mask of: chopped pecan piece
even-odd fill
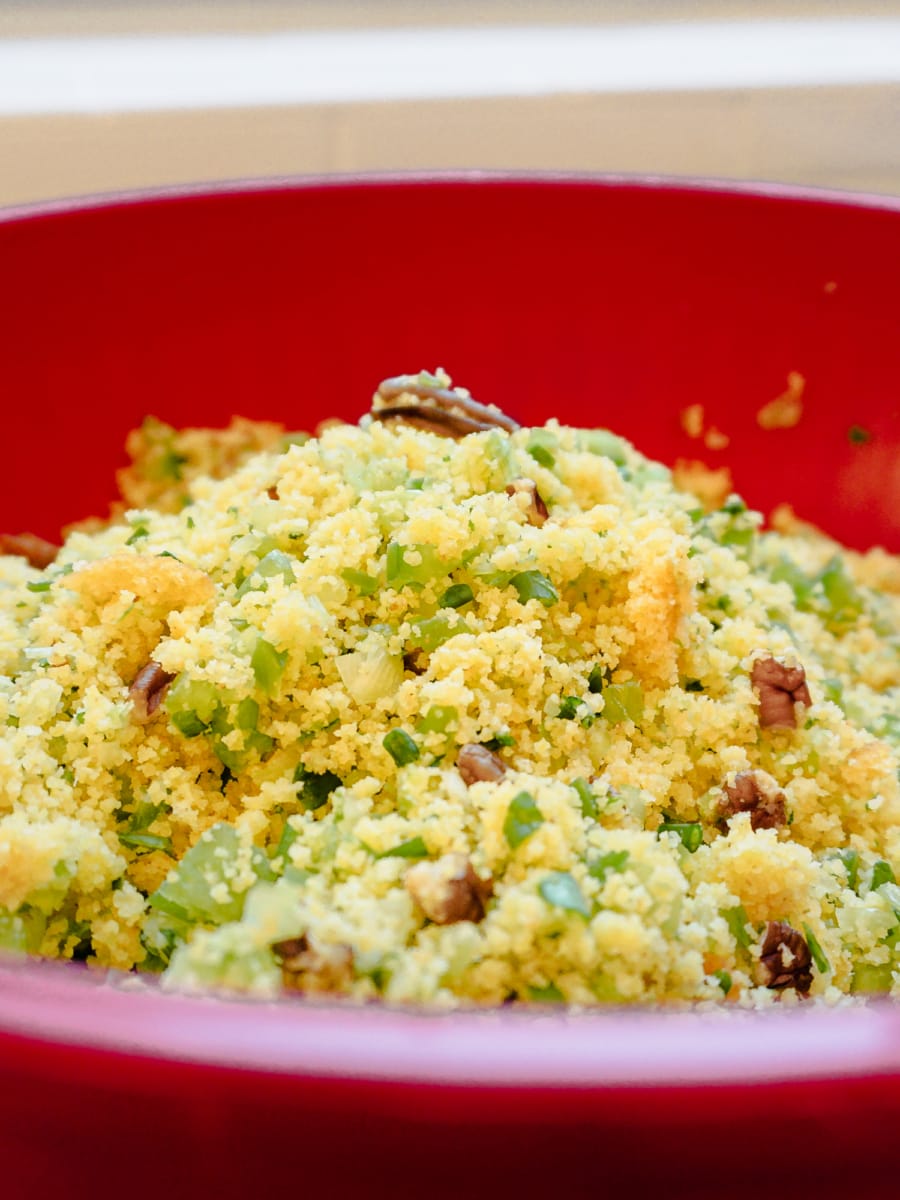
[[[732,783],[726,783],[719,802],[722,824],[739,812],[749,812],[752,830],[775,828],[786,824],[785,795],[779,789],[776,782],[767,772],[760,770],[737,772]]]
[[[397,420],[442,436],[461,438],[468,434],[499,428],[511,433],[519,428],[518,423],[494,406],[483,405],[462,391],[425,383],[415,376],[401,376],[385,380],[380,384],[373,400],[372,415],[377,420]]]
[[[267,497],[273,500],[277,500],[280,498],[278,489],[277,485],[272,485],[267,488],[266,493]]]
[[[793,987],[802,995],[806,995],[811,987],[812,979],[810,951],[804,936],[785,922],[769,921],[761,948],[760,961],[760,974],[763,985],[775,991]]]
[[[0,554],[18,556],[26,558],[30,565],[38,569],[43,569],[54,562],[60,547],[36,535],[29,533],[22,533],[17,535],[5,534],[0,534]]]
[[[549,517],[549,513],[545,503],[538,491],[536,483],[527,477],[522,477],[511,482],[506,488],[506,493],[513,497],[525,493],[528,497],[527,517],[530,524],[538,527],[542,526]]]
[[[159,664],[151,659],[138,673],[129,688],[129,697],[133,705],[132,718],[137,724],[147,724],[158,710],[168,687],[176,677],[163,670]]]
[[[351,947],[343,944],[322,944],[304,935],[275,943],[272,948],[281,961],[282,981],[286,989],[302,992],[342,992],[348,990],[353,978],[353,953]]]
[[[466,855],[450,853],[433,862],[423,861],[408,870],[405,877],[405,887],[427,917],[436,924],[445,925],[463,921],[480,922],[485,917],[485,904],[493,892],[492,880],[479,878]]]
[[[404,669],[409,671],[415,675],[420,675],[425,673],[427,668],[424,662],[424,655],[421,648],[416,648],[403,654],[403,661]]]
[[[468,787],[479,781],[498,781],[505,775],[506,766],[502,759],[485,746],[475,743],[467,743],[460,748],[457,759],[457,767],[464,782]]]
[[[805,669],[801,666],[789,666],[770,656],[756,659],[752,667],[751,682],[759,697],[758,721],[761,728],[797,728],[795,704],[800,703],[806,706],[811,705],[811,698],[806,681]]]

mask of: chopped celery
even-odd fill
[[[824,974],[830,971],[830,964],[822,949],[821,945],[810,927],[807,923],[803,923],[803,929],[809,950],[814,963],[820,974]]]
[[[337,775],[330,771],[319,773],[309,771],[299,764],[294,773],[293,782],[301,785],[298,789],[298,798],[303,808],[307,811],[316,811],[327,803],[333,791],[342,785],[342,780]]]
[[[434,547],[426,544],[403,545],[392,541],[387,547],[386,560],[386,581],[388,586],[397,589],[407,585],[420,586],[439,576],[447,573],[449,568],[439,557]]]
[[[412,763],[419,758],[420,751],[414,739],[405,731],[398,728],[390,731],[383,739],[382,744],[399,767]]]
[[[732,976],[725,970],[721,969],[714,972],[714,975],[723,994],[727,996],[732,987]]]
[[[625,850],[605,852],[588,864],[588,873],[602,883],[610,873],[622,871],[629,858],[629,852]]]
[[[745,949],[751,945],[751,939],[746,928],[748,921],[747,915],[742,905],[722,911],[722,915],[725,919],[731,933],[738,945]]]
[[[0,910],[0,950],[24,955],[28,949],[28,940],[25,925],[21,917],[17,915],[4,910]]]
[[[360,594],[367,597],[372,595],[377,591],[379,584],[377,579],[365,573],[349,568],[340,571],[342,578],[348,583],[356,588]]]
[[[870,890],[874,891],[880,887],[883,883],[896,883],[895,875],[889,863],[883,860],[878,860],[873,867],[870,885]]]
[[[454,608],[455,609],[463,606],[471,602],[474,598],[473,589],[467,584],[463,583],[452,585],[443,593],[438,602],[440,607]]]
[[[515,796],[509,805],[503,827],[504,834],[507,842],[512,849],[516,849],[543,824],[544,819],[533,797],[527,792],[522,791]]]
[[[543,574],[536,570],[528,570],[514,574],[508,582],[517,590],[519,601],[524,604],[530,600],[537,600],[545,607],[550,607],[559,600],[559,595],[551,581]]]
[[[796,601],[801,608],[806,607],[815,583],[814,579],[804,573],[799,566],[783,554],[770,572],[770,578],[776,582],[782,581],[788,583],[794,593]]]
[[[577,882],[570,873],[557,871],[546,875],[539,884],[539,891],[544,900],[549,904],[567,911],[578,913],[586,918],[590,918],[590,908]]]
[[[885,993],[891,990],[893,979],[893,967],[891,963],[877,965],[863,964],[857,964],[853,971],[850,989],[852,993]]]
[[[231,825],[219,823],[203,834],[150,897],[149,902],[152,907],[191,923],[216,924],[239,920],[244,907],[244,892],[236,893],[231,886],[242,845],[237,830]]]
[[[173,724],[185,737],[194,737],[208,729],[221,703],[221,692],[212,682],[201,680],[191,680],[187,674],[181,673],[169,689],[164,702]]]
[[[620,684],[608,684],[602,691],[604,702],[603,716],[609,724],[617,724],[627,720],[639,725],[643,716],[644,705],[643,690],[637,681],[628,681]]]
[[[397,857],[411,859],[415,859],[428,857],[428,850],[423,840],[419,835],[397,845],[385,851],[379,852],[374,855],[379,859],[391,857]]]
[[[256,567],[254,573],[264,578],[272,578],[280,575],[286,583],[294,582],[296,577],[294,572],[292,559],[280,549],[275,548],[271,550],[261,558]]]
[[[555,465],[555,453],[558,449],[559,443],[558,438],[553,431],[543,428],[532,428],[529,432],[528,440],[525,447],[530,456],[543,467],[550,469]]]
[[[416,724],[416,731],[422,734],[435,733],[445,733],[451,728],[458,724],[459,717],[457,708],[453,706],[431,706]]]
[[[581,804],[581,812],[583,817],[596,819],[599,811],[596,799],[590,785],[585,779],[578,777],[572,781],[571,785],[578,796]]]
[[[841,707],[843,703],[843,683],[838,679],[824,679],[821,684],[822,692],[827,700]]]
[[[171,857],[174,857],[172,841],[170,837],[145,833],[135,832],[137,833],[122,833],[118,835],[120,843],[132,849],[142,849],[152,851],[162,851]]]
[[[251,697],[245,697],[238,705],[235,722],[237,728],[246,731],[253,731],[257,729],[259,713],[259,704]]]
[[[416,619],[411,622],[412,631],[406,645],[411,649],[420,649],[429,654],[445,642],[458,635],[472,632],[463,618],[456,615],[449,616],[439,614],[433,617]]]
[[[533,986],[528,986],[527,990],[529,1000],[534,1003],[543,1004],[554,1004],[565,1003],[565,997],[553,982],[543,987]]]
[[[677,833],[683,845],[690,853],[694,853],[703,843],[703,832],[701,823],[693,823],[664,820],[658,828],[657,833],[660,834],[668,832]]]
[[[548,469],[552,469],[555,465],[555,459],[552,453],[545,447],[539,444],[526,446],[526,448],[533,459],[540,465]]]
[[[851,621],[858,617],[864,606],[863,599],[839,557],[835,555],[817,576],[823,587],[828,606],[828,615],[833,622],[842,623]]]
[[[342,681],[353,699],[359,704],[368,704],[395,694],[403,679],[403,660],[401,654],[393,655],[388,652],[384,639],[377,632],[368,636],[358,650],[342,655],[336,659],[336,666]]]
[[[600,456],[610,458],[618,467],[626,464],[626,444],[621,438],[604,429],[578,430],[576,434],[576,444],[579,449]]]
[[[287,651],[277,651],[273,645],[260,636],[256,639],[256,644],[251,657],[251,664],[257,684],[267,693],[272,691],[283,673],[288,657]]]

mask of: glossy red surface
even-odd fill
[[[900,202],[626,181],[473,179],[301,182],[60,206],[0,215],[0,384],[6,445],[0,528],[53,534],[61,523],[106,509],[125,433],[148,412],[175,423],[225,423],[234,412],[308,427],[327,414],[357,417],[381,376],[441,364],[477,395],[528,421],[549,417],[617,428],[650,454],[728,464],[748,501],[767,510],[782,500],[852,544],[900,546]],[[693,1015],[424,1015],[190,999],[99,986],[75,968],[0,966],[0,1137],[4,1197],[84,1194],[240,1196],[271,1188],[385,1196],[645,1194],[652,1186],[675,1196],[742,1196],[809,1185],[820,1196],[893,1194],[893,1134],[900,1111],[900,1018],[894,1009],[705,1020]],[[762,433],[754,414],[784,389],[790,370],[806,377],[804,418],[796,429]],[[731,443],[714,453],[682,433],[677,414],[697,402]],[[850,427],[865,427],[871,440],[852,445]]]

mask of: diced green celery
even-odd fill
[[[731,933],[738,945],[746,949],[751,945],[751,939],[746,927],[748,923],[747,915],[742,905],[722,911],[722,915],[725,919]]]
[[[408,859],[416,859],[428,857],[428,850],[422,838],[418,836],[401,843],[387,850],[376,854],[376,858],[398,857]]]
[[[259,704],[251,697],[246,697],[238,704],[235,720],[236,728],[245,731],[256,730],[258,726]]]
[[[369,704],[395,694],[403,679],[403,655],[389,653],[383,638],[377,634],[370,634],[358,650],[339,656],[336,660],[336,666],[342,681],[353,699],[359,704]]]
[[[251,665],[257,683],[261,689],[268,693],[273,691],[283,673],[288,657],[288,651],[277,651],[273,645],[260,636],[257,640],[251,658]]]
[[[565,1003],[565,997],[553,982],[543,987],[533,986],[528,986],[527,991],[529,1000],[538,1004],[556,1004]]]
[[[392,541],[387,547],[386,560],[386,582],[389,587],[398,589],[408,585],[423,585],[435,578],[448,573],[449,566],[440,559],[434,547],[426,544],[403,545]]]
[[[891,963],[877,965],[865,964],[857,964],[853,971],[850,989],[852,993],[885,993],[890,991],[893,981],[893,967]]]
[[[390,731],[383,739],[382,744],[398,766],[403,766],[416,761],[419,757],[420,751],[414,739],[404,730],[398,728]]]
[[[191,680],[187,674],[181,673],[168,690],[164,702],[173,724],[185,737],[194,737],[208,729],[216,712],[221,705],[221,692],[212,682],[201,680]]]
[[[608,684],[603,690],[604,708],[602,714],[609,724],[617,724],[627,720],[639,725],[643,717],[644,705],[643,690],[637,681],[628,681],[620,684]]]
[[[792,560],[783,554],[770,572],[770,578],[776,582],[786,581],[793,591],[798,605],[802,608],[806,606],[815,583],[814,579],[809,576]]]
[[[293,782],[301,785],[298,789],[298,798],[303,808],[307,811],[314,811],[324,806],[328,801],[334,790],[342,785],[342,779],[331,771],[319,773],[309,771],[301,765],[298,765],[293,776]]]
[[[662,834],[668,832],[677,833],[683,845],[690,853],[694,853],[703,843],[703,832],[701,823],[693,823],[664,820],[658,828],[657,833]]]
[[[572,786],[580,800],[582,817],[596,819],[599,811],[595,795],[589,784],[585,779],[578,777],[572,781]]]
[[[48,592],[51,587],[51,581],[47,580],[43,580],[39,581],[31,581],[26,584],[27,590],[33,593],[41,593]]]
[[[732,987],[732,978],[729,972],[723,969],[714,971],[714,975],[723,994],[727,996]]]
[[[239,920],[244,906],[244,894],[233,891],[232,882],[242,843],[235,827],[220,822],[202,835],[148,900],[151,906],[190,923],[217,924]]]
[[[860,614],[865,604],[855,584],[847,572],[840,558],[836,555],[821,571],[818,578],[822,585],[828,605],[829,615],[834,622],[842,623],[854,620]]]
[[[359,591],[360,594],[367,597],[372,595],[377,591],[379,584],[377,579],[365,573],[349,568],[341,570],[341,575],[344,580]]]
[[[519,601],[524,604],[530,600],[537,600],[545,607],[549,608],[559,600],[559,595],[551,581],[543,574],[536,570],[528,570],[514,574],[508,582],[517,590]]]
[[[808,924],[803,922],[803,929],[809,950],[814,963],[820,974],[825,974],[829,972],[831,968],[828,960],[818,940]]]
[[[576,435],[576,444],[579,449],[600,456],[610,458],[618,467],[626,464],[626,444],[621,438],[604,429],[579,430]]]
[[[457,609],[471,602],[474,597],[472,588],[466,583],[452,585],[443,593],[438,602],[440,607]]]
[[[880,887],[883,883],[896,883],[895,875],[889,863],[883,860],[878,860],[873,867],[870,885],[870,890],[874,891]]]
[[[838,679],[824,679],[820,685],[825,698],[842,708],[843,698],[843,683]]]
[[[548,469],[552,469],[555,465],[555,457],[550,451],[539,444],[526,447],[532,458],[540,465]]]
[[[879,885],[878,892],[882,897],[890,905],[896,916],[900,919],[900,887],[896,882],[888,881]]]
[[[444,733],[458,724],[459,716],[457,708],[453,706],[431,706],[419,720],[416,724],[416,731],[422,734],[435,733]]]
[[[606,852],[600,855],[588,864],[588,873],[602,883],[610,873],[622,871],[629,858],[629,852],[624,850]]]
[[[536,802],[530,793],[524,791],[517,794],[509,804],[503,827],[504,834],[507,842],[512,849],[516,849],[543,824],[544,819]]]
[[[0,909],[0,950],[12,953],[25,954],[28,950],[28,939],[25,924],[20,916]]]
[[[279,549],[275,548],[269,551],[261,558],[253,573],[263,578],[272,578],[280,575],[287,584],[295,581],[295,575],[293,561],[289,556]]]
[[[557,435],[551,430],[539,427],[530,429],[528,440],[525,448],[532,458],[542,466],[551,470],[555,465],[555,455],[558,450],[559,442]]]
[[[586,918],[590,918],[590,907],[577,882],[570,873],[557,871],[548,874],[541,880],[538,890],[545,901],[549,904],[567,911],[578,913]]]
[[[141,832],[121,833],[118,836],[121,843],[129,848],[153,851],[162,851],[171,857],[175,857],[171,837]]]
[[[433,617],[416,619],[411,622],[412,631],[406,645],[411,649],[420,649],[429,654],[445,642],[458,635],[473,632],[462,617],[439,614]]]

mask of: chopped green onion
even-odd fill
[[[407,488],[410,490],[415,490],[422,491],[425,483],[424,477],[413,477],[407,483]]]
[[[751,939],[746,929],[748,922],[747,915],[744,906],[741,905],[722,911],[722,915],[725,919],[731,933],[738,945],[746,949],[751,945]]]
[[[870,886],[870,890],[874,891],[884,883],[895,883],[896,881],[894,873],[889,863],[883,860],[879,860],[874,864]]]
[[[814,963],[820,974],[824,974],[830,971],[830,964],[822,949],[821,945],[808,924],[803,923],[803,929],[809,950]]]
[[[844,866],[847,874],[847,883],[848,887],[855,891],[857,891],[859,871],[859,854],[857,850],[853,848],[847,848],[838,852],[837,856]]]
[[[510,803],[504,823],[503,830],[507,842],[512,849],[516,849],[543,824],[544,819],[533,797],[526,791],[517,794]]]
[[[204,680],[192,680],[186,673],[181,673],[168,691],[164,702],[173,724],[185,737],[195,737],[209,728],[221,704],[221,693],[214,683]]]
[[[420,753],[419,748],[413,738],[405,731],[401,729],[392,729],[383,739],[382,744],[398,766],[408,765],[418,759]]]
[[[360,594],[367,597],[372,595],[377,591],[379,584],[377,579],[365,573],[349,568],[341,570],[341,575],[344,580],[356,588]]]
[[[377,858],[399,857],[409,859],[415,859],[428,857],[428,850],[422,838],[418,836],[401,843],[385,851],[376,853]]]
[[[431,706],[416,724],[416,731],[422,734],[435,733],[446,733],[449,728],[458,724],[459,717],[457,708],[453,706]]]
[[[29,591],[33,593],[41,593],[49,591],[51,587],[51,581],[45,580],[40,581],[27,582],[26,586]]]
[[[552,453],[543,446],[538,444],[526,446],[526,448],[531,457],[540,465],[548,469],[552,469],[555,465],[555,459]]]
[[[598,857],[588,864],[588,873],[602,883],[611,872],[618,872],[623,870],[629,858],[629,852],[624,850],[606,852]]]
[[[438,602],[440,607],[444,607],[456,609],[471,602],[474,597],[473,589],[466,583],[452,585],[443,593]]]
[[[807,606],[809,598],[815,584],[815,580],[809,576],[792,560],[783,554],[770,572],[770,578],[775,582],[785,582],[790,586],[794,593],[796,601],[801,608]]]
[[[145,538],[149,535],[149,531],[145,525],[138,525],[126,541],[126,545],[130,546],[134,544],[139,540]]]
[[[326,772],[318,773],[310,771],[298,764],[293,777],[294,782],[302,785],[298,790],[298,797],[303,808],[307,811],[316,811],[327,803],[334,790],[342,785],[342,780],[332,772]]]
[[[539,891],[544,900],[549,904],[567,911],[578,913],[586,918],[590,918],[590,908],[576,880],[567,872],[552,872],[544,877],[539,885]]]
[[[627,720],[637,724],[642,720],[644,708],[644,700],[642,688],[636,681],[629,681],[619,684],[609,684],[603,690],[604,708],[602,714],[609,724],[615,725]]]
[[[537,600],[545,607],[550,607],[559,600],[559,595],[551,581],[538,570],[527,570],[512,576],[509,582],[517,590],[519,601],[524,604],[530,600]]]
[[[599,663],[595,663],[592,667],[588,677],[588,685],[589,691],[593,694],[600,694],[609,683],[610,675],[610,669]]]
[[[511,747],[516,745],[516,738],[508,731],[501,731],[483,743],[489,750],[496,751],[505,747]]]
[[[679,837],[683,845],[690,853],[694,853],[703,843],[703,832],[701,823],[678,822],[665,820],[660,825],[657,830],[658,834],[669,832],[676,833]]]
[[[123,833],[118,835],[120,843],[132,849],[143,849],[153,851],[162,851],[171,857],[174,857],[173,847],[171,838],[147,833]]]
[[[258,636],[251,660],[251,664],[257,684],[266,692],[272,691],[283,673],[288,657],[287,651],[278,652],[272,644]]]
[[[728,994],[732,987],[732,976],[725,970],[718,970],[714,972],[714,976],[717,980],[718,984],[724,995]]]
[[[581,803],[581,812],[583,817],[596,819],[599,811],[596,799],[590,785],[585,779],[578,777],[572,781],[571,785],[578,796]]]
[[[595,430],[578,430],[576,436],[576,443],[579,449],[586,451],[595,455],[609,458],[618,466],[623,466],[626,461],[625,443],[622,439],[606,430],[599,429]]]

